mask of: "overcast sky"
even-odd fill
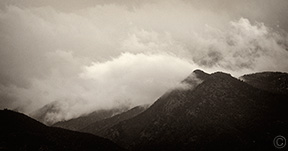
[[[264,71],[277,71],[288,72],[288,35],[288,0],[145,0],[44,0],[0,0],[0,108],[11,108],[30,114],[48,104],[57,104],[59,109],[58,113],[47,116],[47,120],[57,121],[74,117],[91,112],[98,109],[106,109],[121,106],[132,106],[152,103],[166,91],[174,87],[194,70],[198,68],[208,72],[223,71],[228,72],[235,76],[239,76],[245,73]]]

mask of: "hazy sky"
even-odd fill
[[[209,72],[214,72],[218,70],[229,72],[236,76],[246,73],[265,71],[277,71],[288,72],[288,35],[288,0],[145,0],[44,0],[0,0],[0,108],[7,108],[16,109],[28,114],[32,113],[48,104],[58,104],[59,112],[47,115],[47,120],[57,121],[74,117],[100,109],[112,108],[121,105],[133,106],[143,104],[152,103],[167,90],[172,88],[191,73],[194,69],[199,68]]]

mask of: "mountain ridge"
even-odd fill
[[[268,72],[245,75],[238,79],[227,73],[221,72],[216,72],[209,74],[199,69],[194,71],[186,78],[180,82],[180,85],[168,91],[160,97],[151,105],[147,108],[136,107],[117,115],[101,119],[97,119],[89,125],[83,128],[78,130],[95,134],[109,139],[121,146],[132,151],[164,151],[171,150],[175,151],[206,150],[218,149],[225,150],[274,150],[273,141],[274,137],[280,134],[284,136],[288,135],[287,126],[288,128],[287,109],[288,105],[286,93],[282,93],[287,89],[286,77],[288,74],[283,74]],[[74,126],[73,122],[67,126]],[[42,129],[41,123],[38,129]],[[272,79],[272,83],[268,80]],[[242,79],[245,77],[246,81]],[[80,120],[75,123],[79,123]],[[54,129],[61,130],[59,128]]]
[[[247,83],[253,86],[254,87],[267,91],[275,93],[278,93],[288,95],[288,73],[280,72],[269,72],[265,71],[267,72],[262,72],[250,74],[246,74],[240,77],[240,79],[244,80]]]
[[[198,149],[208,149],[208,147],[200,144],[209,144],[214,147],[218,148],[226,143],[230,144],[226,149],[230,148],[235,149],[267,149],[265,143],[272,137],[271,133],[275,134],[276,127],[287,126],[287,122],[284,115],[288,112],[282,107],[287,105],[287,100],[285,103],[285,96],[267,92],[258,89],[233,77],[229,74],[221,72],[217,72],[211,74],[201,83],[191,90],[181,90],[177,89],[170,92],[163,97],[161,97],[145,111],[137,116],[128,120],[119,123],[106,132],[103,136],[109,138],[122,146],[132,150],[165,150],[173,148],[176,150],[189,150],[190,147]],[[270,135],[266,134],[265,129],[261,128],[264,124],[266,128],[273,129],[269,131]],[[275,124],[276,120],[285,121],[281,124]],[[266,123],[266,121],[272,122],[272,124]],[[257,140],[258,144],[253,144]],[[257,135],[261,135],[260,139]]]

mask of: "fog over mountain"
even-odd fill
[[[114,0],[78,0],[49,1],[27,0],[1,0],[0,6],[0,108],[6,108],[15,109],[28,114],[34,113],[46,105],[57,106],[57,112],[47,115],[47,120],[54,122],[62,120],[66,120],[101,109],[110,109],[121,106],[130,107],[145,104],[151,104],[165,92],[179,86],[179,82],[188,76],[194,69],[199,68],[209,72],[221,71],[228,72],[237,77],[243,74],[266,71],[275,71],[288,72],[288,18],[288,0],[282,0],[201,0],[149,0],[145,1],[131,0],[118,1]]]

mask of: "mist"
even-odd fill
[[[120,106],[133,106],[152,103],[168,90],[179,87],[179,83],[188,76],[196,69],[201,69],[207,72],[223,71],[228,72],[237,77],[249,73],[264,71],[277,71],[288,72],[288,39],[287,32],[288,22],[287,18],[288,2],[284,0],[246,1],[233,0],[197,1],[174,0],[162,1],[136,1],[129,0],[120,2],[111,0],[107,1],[71,1],[71,5],[66,1],[35,1],[31,0],[21,1],[5,1],[1,1],[0,20],[0,108],[9,108],[18,110],[28,114],[32,113],[51,103],[59,104],[59,113],[47,115],[48,119],[54,122],[69,119],[101,109],[108,109]]]

